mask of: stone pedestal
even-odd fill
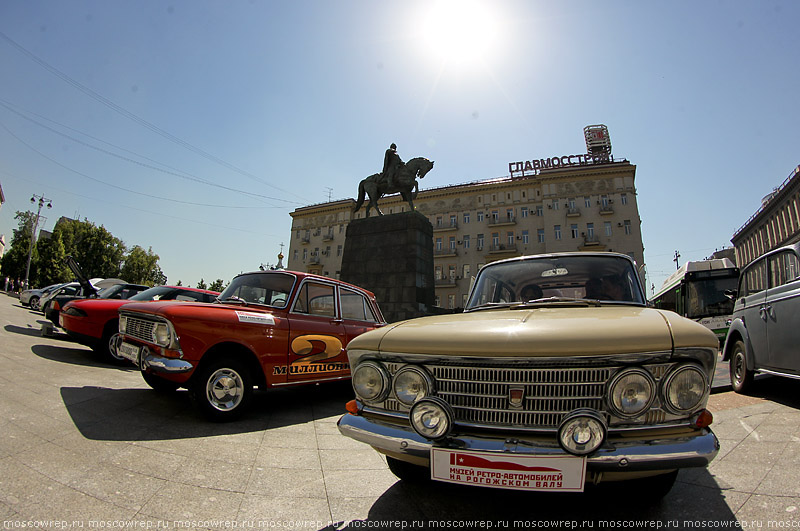
[[[434,306],[435,295],[433,255],[433,228],[428,219],[417,211],[352,220],[348,225],[342,259],[341,279],[369,290],[375,294],[387,322],[394,322],[426,315]]]

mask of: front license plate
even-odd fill
[[[122,342],[117,346],[117,354],[121,357],[126,359],[138,366],[139,362],[140,347],[130,344]]]
[[[505,489],[537,491],[583,492],[587,460],[583,457],[536,456],[479,452],[432,448],[431,453],[431,477],[435,480]]]

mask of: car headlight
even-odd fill
[[[357,396],[365,402],[379,402],[385,399],[389,390],[389,378],[387,372],[379,363],[368,361],[358,365],[352,375],[352,385]]]
[[[409,418],[412,428],[420,435],[428,439],[437,440],[446,437],[451,431],[453,424],[453,414],[452,410],[448,404],[439,398],[435,397],[427,397],[417,401],[411,408]]]
[[[123,315],[120,315],[119,320],[118,327],[118,331],[123,334],[126,333],[127,325],[127,316]]]
[[[407,406],[412,406],[415,402],[431,393],[433,386],[432,380],[424,369],[412,365],[408,365],[399,370],[394,376],[393,385],[394,394],[401,403]]]
[[[607,429],[605,420],[596,410],[582,409],[573,412],[566,416],[562,422],[558,431],[559,443],[564,450],[575,455],[586,455],[595,451],[602,445],[606,437]]]
[[[707,379],[701,368],[695,365],[688,364],[679,367],[670,373],[664,381],[663,386],[664,403],[668,410],[677,414],[684,414],[692,412],[701,404],[706,395],[707,387]]]
[[[171,337],[170,330],[169,326],[165,323],[157,323],[153,328],[152,332],[153,338],[153,343],[163,347],[168,347],[171,342]]]
[[[623,370],[614,377],[609,385],[608,402],[613,412],[620,417],[629,418],[641,415],[649,409],[655,397],[655,383],[651,375],[643,369],[634,368]]]
[[[87,317],[88,314],[84,311],[73,306],[70,306],[63,310],[63,313],[71,316],[82,317]]]

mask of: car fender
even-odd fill
[[[752,348],[746,326],[743,319],[737,318],[732,321],[729,329],[723,349],[723,354],[722,361],[729,361],[731,356],[734,343],[738,340],[742,340],[745,346],[747,366],[748,370],[754,370],[754,358],[752,354]]]

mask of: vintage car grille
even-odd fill
[[[589,408],[606,413],[605,398],[607,383],[621,367],[615,366],[568,368],[516,368],[437,365],[426,364],[425,368],[429,371],[435,381],[435,395],[443,399],[453,407],[456,423],[479,427],[496,427],[528,429],[535,428],[549,430],[557,429],[566,414],[580,408]],[[643,419],[645,424],[658,423],[666,420],[663,411],[653,408]],[[657,381],[665,375],[670,364],[648,364],[648,369]],[[383,405],[384,409],[400,413],[409,410],[390,397]],[[388,364],[390,372],[394,373],[403,364]],[[518,405],[511,400],[514,395],[522,398]]]
[[[153,341],[153,330],[156,323],[155,321],[134,317],[128,314],[124,333],[129,336],[145,342],[152,343]]]

